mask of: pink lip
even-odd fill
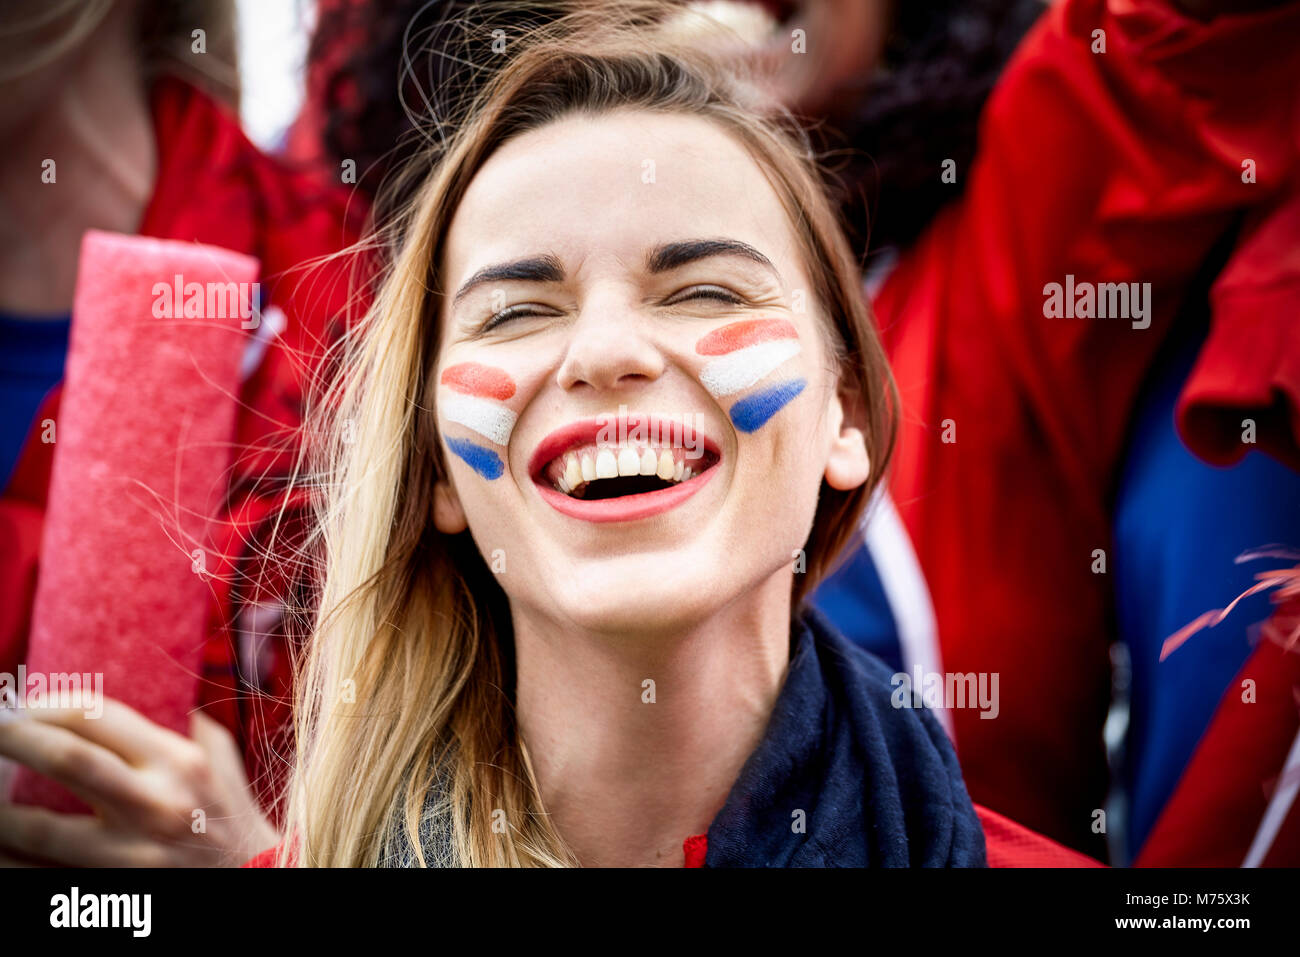
[[[629,435],[642,421],[651,435],[676,434],[684,445],[697,445],[719,459],[721,455],[716,443],[685,423],[632,413],[621,417],[604,416],[576,421],[552,432],[541,441],[529,459],[529,473],[542,498],[560,513],[573,518],[597,523],[634,521],[660,514],[680,505],[705,486],[716,470],[716,465],[686,481],[666,489],[610,499],[592,500],[575,499],[550,487],[542,477],[543,470],[553,459],[574,447],[593,441],[613,423],[614,437]]]
[[[716,470],[715,466],[684,482],[662,490],[602,500],[588,500],[576,499],[539,483],[536,487],[544,500],[562,514],[578,519],[597,523],[634,521],[660,514],[678,506],[691,497],[707,483]]]

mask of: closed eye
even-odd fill
[[[538,311],[538,307],[528,304],[521,304],[508,307],[493,315],[479,328],[479,333],[485,333],[513,319],[534,316],[542,316],[551,314]]]
[[[667,305],[698,299],[710,299],[733,304],[742,304],[745,300],[731,291],[719,286],[708,285],[693,287],[686,291],[688,295],[682,295],[665,303]]]
[[[666,301],[663,305],[673,305],[693,300],[707,299],[735,305],[744,304],[745,299],[723,287],[712,285],[703,285],[691,288]],[[492,315],[479,329],[480,334],[488,332],[509,321],[520,318],[550,315],[550,313],[539,312],[537,305],[521,304],[508,307]]]

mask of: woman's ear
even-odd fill
[[[858,487],[867,481],[870,475],[870,461],[867,450],[865,434],[853,422],[853,417],[846,417],[844,401],[838,393],[832,399],[829,410],[828,429],[831,433],[829,453],[824,475],[828,484],[836,490],[848,491]]]
[[[468,525],[462,506],[449,478],[444,478],[435,483],[433,509],[435,527],[444,534],[453,535],[465,531]]]

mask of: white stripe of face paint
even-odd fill
[[[727,396],[751,387],[801,351],[799,341],[792,339],[782,339],[759,343],[746,347],[712,360],[704,366],[700,378],[706,389],[715,397]]]
[[[516,414],[495,401],[472,396],[444,392],[445,397],[441,403],[440,412],[445,419],[469,428],[495,444],[503,446],[507,444],[517,418]]]

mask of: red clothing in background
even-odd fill
[[[903,429],[892,490],[930,586],[945,671],[1000,674],[1000,714],[985,721],[976,709],[954,709],[956,745],[971,798],[1073,847],[1105,854],[1092,825],[1108,789],[1102,730],[1109,700],[1112,588],[1097,559],[1110,546],[1110,509],[1117,468],[1140,386],[1173,325],[1188,284],[1217,241],[1240,225],[1237,247],[1211,291],[1212,324],[1207,342],[1181,397],[1179,425],[1192,450],[1216,462],[1244,455],[1241,418],[1252,417],[1258,425],[1258,446],[1300,467],[1300,334],[1300,229],[1296,193],[1300,5],[1198,24],[1156,0],[1067,0],[1050,8],[1013,58],[985,109],[977,158],[965,176],[965,192],[901,258],[875,303],[903,400]],[[1147,319],[1047,317],[1046,285],[1071,283],[1150,283]]]

